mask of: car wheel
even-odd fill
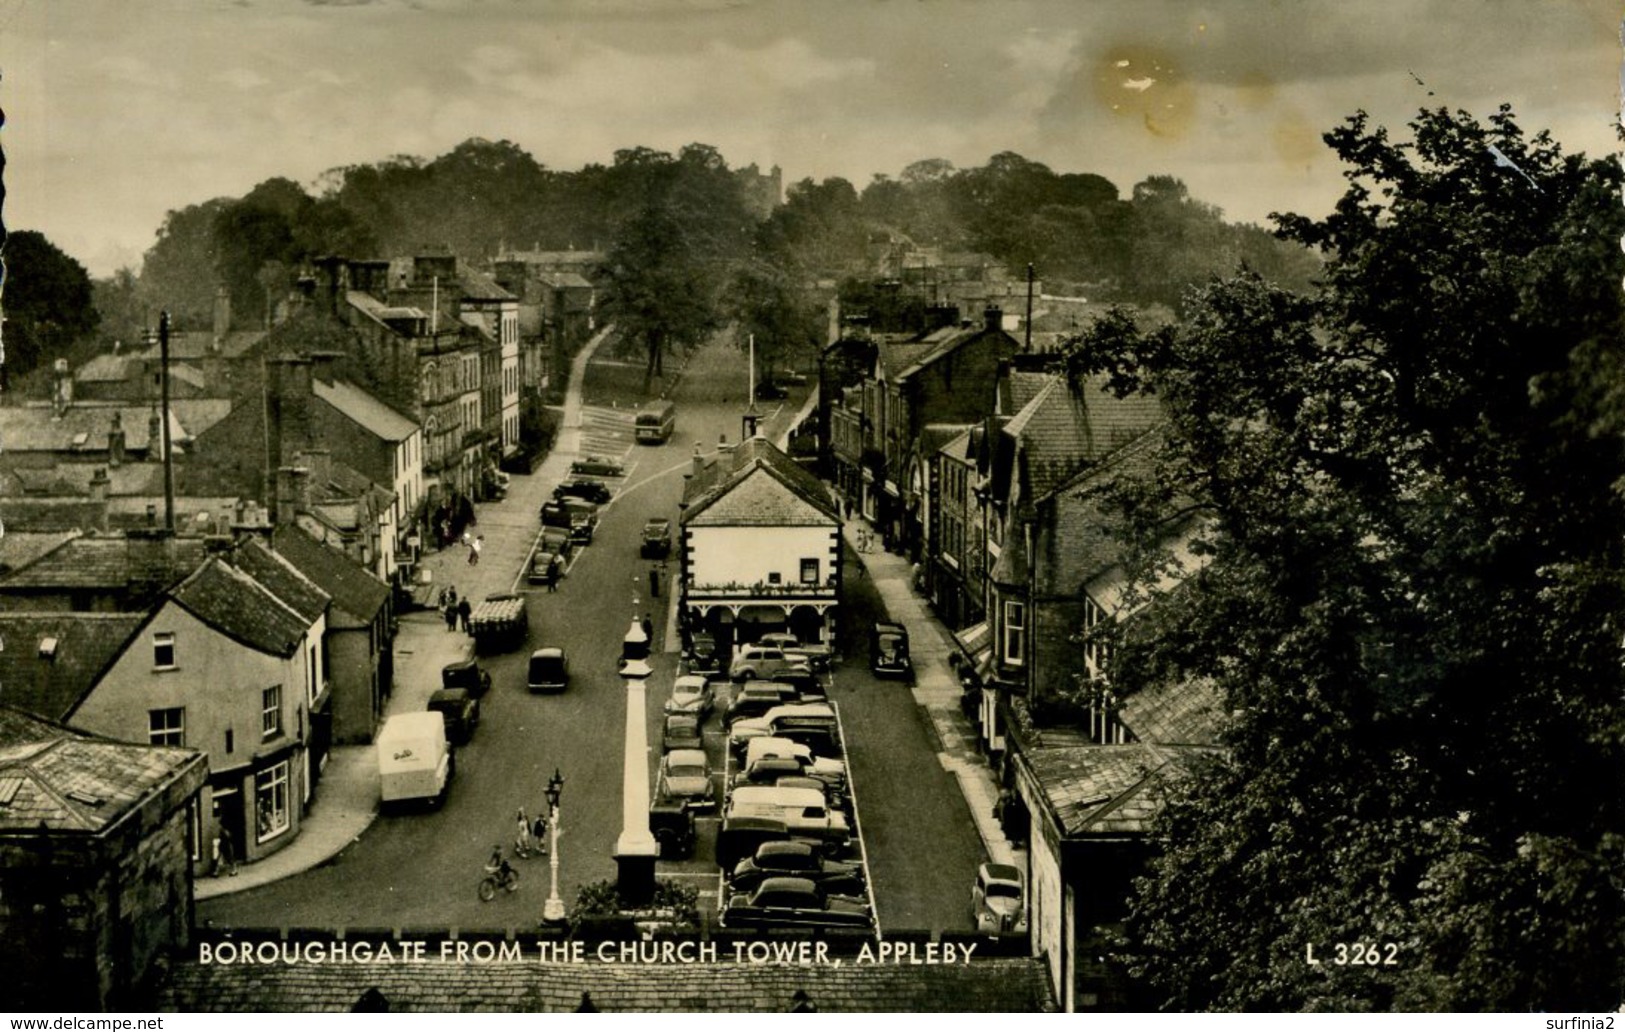
[[[755,678],[756,675],[754,670],[747,668],[737,672],[736,679],[741,682],[747,682]]]

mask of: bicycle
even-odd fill
[[[490,902],[496,895],[499,888],[511,893],[517,890],[519,879],[518,871],[504,859],[499,863],[485,865],[486,876],[479,882],[478,893],[481,902]]]

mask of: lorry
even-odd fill
[[[388,718],[376,736],[375,745],[380,777],[381,802],[386,806],[422,801],[434,806],[443,802],[455,769],[454,751],[448,738],[444,714],[435,710],[395,714]]]
[[[469,633],[473,636],[477,650],[482,652],[511,650],[524,642],[528,634],[528,618],[524,597],[515,594],[501,593],[489,595],[473,607],[468,622]]]

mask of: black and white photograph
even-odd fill
[[[65,1015],[128,1017],[127,1030],[206,1013],[710,1014],[821,1012],[1552,1014],[1542,1028],[1608,1028],[1625,1003],[1625,173],[1621,160],[1622,10],[1603,0],[0,0],[0,1007],[59,1030]]]

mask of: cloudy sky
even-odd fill
[[[513,140],[550,168],[575,169],[637,144],[673,151],[692,141],[716,145],[731,165],[782,165],[786,181],[842,176],[858,187],[923,157],[970,167],[1009,150],[1058,170],[1102,173],[1125,193],[1148,174],[1174,174],[1232,219],[1261,222],[1275,209],[1324,214],[1343,183],[1319,136],[1358,108],[1397,130],[1423,105],[1461,108],[1482,117],[1509,101],[1526,129],[1549,128],[1566,149],[1600,155],[1613,149],[1621,64],[1619,6],[1611,0],[694,0],[0,0],[0,85],[9,229],[37,229],[99,276],[139,261],[168,211],[219,196],[240,196],[261,180],[282,174],[312,187],[325,170],[406,153],[432,159],[468,137]]]

